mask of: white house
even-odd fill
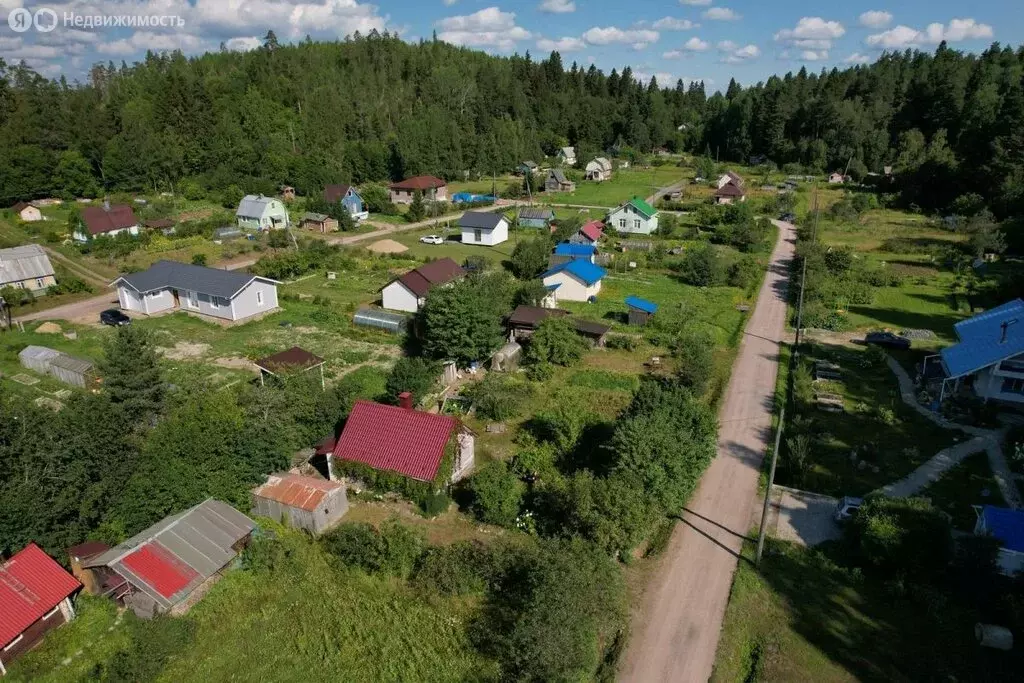
[[[970,384],[975,394],[982,399],[1024,404],[1024,300],[1017,299],[960,322],[954,326],[959,342],[940,351],[939,356],[944,373],[940,400],[965,383]]]
[[[555,156],[561,164],[567,166],[575,166],[577,161],[575,147],[561,147]]]
[[[287,210],[282,201],[261,195],[247,195],[242,199],[236,212],[237,224],[239,228],[250,230],[257,230],[261,231],[285,228],[289,226],[289,218]]]
[[[391,282],[382,289],[382,305],[385,309],[409,312],[416,312],[423,304],[429,291],[436,286],[441,286],[464,276],[466,271],[450,258],[445,257],[428,263],[405,274]]]
[[[634,198],[627,202],[610,213],[605,224],[621,233],[630,233],[650,235],[658,229],[658,213],[652,206],[642,199]]]
[[[601,289],[602,280],[606,273],[604,269],[584,259],[574,259],[557,265],[541,275],[543,283],[551,293],[552,298],[556,301],[573,301],[586,302],[597,296]]]
[[[602,157],[598,157],[588,163],[585,170],[585,176],[587,180],[600,181],[609,180],[612,176],[612,163],[606,158]]]
[[[111,284],[117,287],[120,308],[148,315],[175,309],[232,321],[239,321],[274,310],[278,307],[277,281],[243,272],[224,270],[165,260],[161,260],[145,271],[121,276]]]
[[[845,178],[840,172],[834,172],[829,175],[828,182],[830,184],[844,184]]]
[[[473,244],[487,246],[494,246],[508,240],[508,231],[509,225],[507,220],[502,214],[489,212],[466,211],[459,222],[463,244]]]
[[[20,220],[27,222],[35,222],[43,220],[43,217],[39,208],[30,204],[23,202],[19,202],[12,207],[12,211],[16,213]]]
[[[81,222],[82,226],[73,232],[73,238],[79,242],[85,242],[92,237],[115,237],[122,234],[128,234],[136,237],[139,233],[139,223],[131,206],[127,205],[110,205],[108,201],[101,206],[93,206],[83,207],[81,211]]]

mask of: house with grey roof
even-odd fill
[[[545,191],[550,192],[575,192],[575,183],[571,181],[565,176],[564,171],[560,168],[555,168],[549,170],[545,183]]]
[[[267,278],[238,271],[223,270],[161,259],[146,271],[123,275],[111,284],[117,287],[121,309],[150,315],[174,309],[231,321],[240,321],[278,308],[277,281]]]
[[[237,223],[239,228],[250,230],[258,230],[262,231],[285,228],[289,226],[289,218],[287,210],[281,200],[261,195],[247,195],[242,199],[236,212]]]
[[[33,244],[4,249],[0,249],[0,287],[10,286],[15,288],[33,291],[44,290],[50,286],[56,284],[55,272],[46,252],[41,246]]]
[[[463,214],[459,222],[463,244],[473,244],[487,246],[494,246],[508,240],[509,222],[501,213],[488,212],[468,211]]]
[[[203,596],[210,585],[217,581],[248,543],[256,525],[254,521],[228,504],[214,499],[208,499],[193,507],[164,519],[113,548],[82,560],[79,567],[90,585],[111,587],[107,594],[145,619],[160,613],[182,614]]]
[[[577,161],[576,152],[575,148],[570,146],[560,148],[556,155],[556,157],[561,164],[568,166],[575,166]]]
[[[606,157],[597,157],[587,164],[585,171],[585,176],[587,180],[599,181],[609,180],[612,176],[612,163]]]

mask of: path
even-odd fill
[[[712,673],[721,628],[740,551],[759,504],[757,494],[760,465],[772,433],[771,425],[778,365],[778,346],[785,333],[788,272],[794,249],[795,226],[774,220],[780,234],[754,311],[746,327],[720,411],[718,455],[706,471],[649,584],[641,609],[633,615],[632,635],[620,671],[622,681],[704,683]]]
[[[91,270],[82,264],[78,263],[59,252],[47,246],[42,246],[49,257],[56,260],[75,275],[95,285],[106,286],[109,284],[109,279]]]
[[[891,497],[911,497],[940,479],[946,472],[959,464],[970,455],[987,450],[992,440],[993,436],[979,436],[942,450],[902,479],[882,487],[880,491],[883,495]]]

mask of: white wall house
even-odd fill
[[[543,283],[551,293],[550,296],[556,301],[570,301],[585,302],[598,295],[601,290],[602,280],[606,273],[604,269],[584,259],[577,259],[558,264],[541,275]]]
[[[143,314],[150,315],[174,309],[231,321],[240,321],[278,309],[277,281],[241,272],[222,270],[164,260],[156,263],[148,270],[123,276],[114,281],[121,308]]]
[[[432,261],[403,275],[382,288],[382,307],[386,309],[407,312],[416,312],[424,303],[428,293],[434,286],[441,286],[464,276],[466,271],[453,260],[448,257]]]
[[[509,225],[507,219],[499,213],[468,211],[462,217],[459,222],[462,235],[462,243],[486,246],[494,246],[508,240],[508,231]]]
[[[606,225],[621,233],[643,234],[648,235],[654,233],[658,227],[658,213],[652,206],[642,199],[634,198],[611,212],[606,221]]]
[[[83,207],[81,211],[81,226],[73,231],[73,240],[80,242],[85,242],[92,238],[101,237],[116,237],[121,234],[138,235],[140,225],[131,206],[125,205],[110,205],[108,201],[101,206],[91,206]]]
[[[20,202],[13,206],[12,210],[16,213],[20,220],[27,222],[37,222],[43,220],[42,214],[39,208],[30,204],[24,202]]]
[[[1024,404],[1024,300],[1017,299],[960,322],[953,326],[960,342],[940,350],[939,357],[944,373],[940,401],[963,384],[969,384],[979,398],[1019,404]]]
[[[261,195],[247,195],[242,199],[236,212],[237,226],[242,229],[266,231],[266,230],[287,228],[289,224],[289,216],[286,208],[282,201]]]
[[[567,166],[575,166],[577,162],[575,147],[561,147],[555,156],[561,164]]]

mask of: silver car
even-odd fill
[[[836,521],[841,523],[850,520],[857,512],[864,502],[862,498],[845,496],[838,503],[834,515]]]

